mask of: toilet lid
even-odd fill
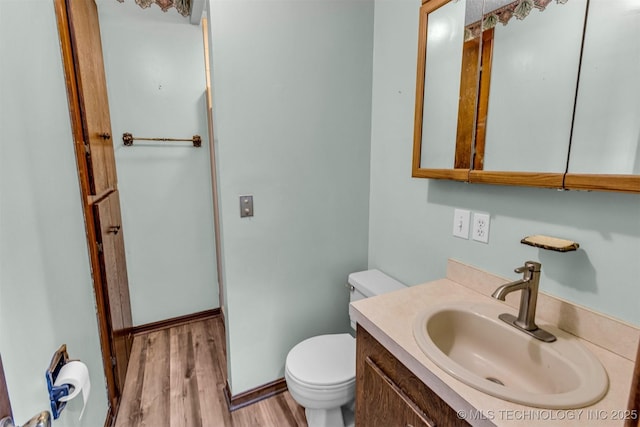
[[[350,334],[334,334],[317,336],[307,339],[296,345],[289,353],[286,360],[287,369],[290,374],[301,382],[313,385],[329,385],[345,383],[351,381],[355,378],[355,367],[356,347],[355,340]]]

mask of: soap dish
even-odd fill
[[[561,252],[565,252],[574,251],[579,248],[579,244],[576,242],[564,239],[549,236],[541,235],[535,235],[531,236],[528,236],[522,239],[520,243],[536,247]]]

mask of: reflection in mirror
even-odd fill
[[[421,9],[420,43],[418,80],[416,101],[415,146],[417,150],[414,154],[414,168],[444,170],[461,169],[455,179],[465,179],[470,166],[473,139],[475,131],[475,119],[477,92],[478,68],[479,64],[477,50],[469,49],[464,39],[465,23],[474,18],[478,20],[482,12],[480,2],[469,0],[432,0],[425,3]]]
[[[480,95],[482,108],[483,92],[488,94],[486,105],[486,129],[478,130],[478,145],[484,144],[484,158],[481,150],[477,150],[473,168],[489,171],[549,172],[564,173],[568,154],[573,110],[587,0],[561,0],[553,3],[548,0],[484,0],[484,11],[483,72],[490,66],[490,83],[484,74]],[[483,118],[481,113],[477,124],[482,125]],[[514,15],[519,19],[509,19]]]
[[[424,104],[422,126],[422,138],[421,167],[426,168],[440,169],[451,168],[454,164],[456,135],[457,129],[458,107],[458,99],[460,91],[460,76],[464,29],[465,1],[450,2],[428,14],[427,21],[426,56],[424,95]]]
[[[637,45],[640,35],[640,3],[636,1],[591,0],[585,34],[583,54],[568,172],[573,173],[604,174],[631,174],[640,175],[640,78],[640,50]]]

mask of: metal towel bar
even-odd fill
[[[192,142],[194,147],[201,147],[202,141],[200,135],[195,135],[190,139],[185,139],[163,138],[151,138],[135,137],[130,133],[123,133],[122,139],[125,146],[132,146],[134,140],[154,141],[171,142],[183,142],[185,141]]]

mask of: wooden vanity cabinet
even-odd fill
[[[355,421],[356,427],[397,427],[470,426],[467,422],[458,418],[455,411],[442,400],[439,396],[412,373],[383,346],[362,327],[358,324],[357,335],[356,380],[356,408]]]

